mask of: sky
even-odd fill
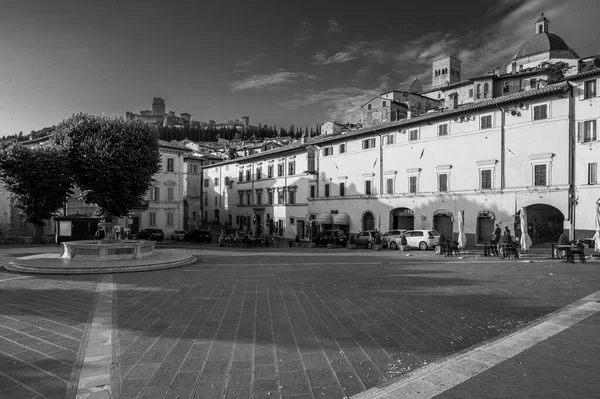
[[[163,97],[167,111],[191,114],[193,120],[222,122],[248,115],[251,124],[283,126],[314,126],[330,120],[353,122],[359,118],[361,105],[385,91],[406,89],[416,77],[426,89],[431,83],[431,62],[445,55],[452,55],[462,60],[462,78],[468,77],[504,66],[521,45],[535,33],[533,25],[543,11],[550,21],[549,30],[559,35],[582,57],[600,54],[599,0],[491,0],[415,1],[381,0],[373,2],[329,1],[236,0],[222,1],[198,0],[5,0],[0,15],[0,136],[35,130],[54,125],[78,112],[114,117],[150,109],[153,97]]]

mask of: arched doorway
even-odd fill
[[[477,239],[478,243],[487,243],[491,240],[494,231],[495,219],[495,215],[492,211],[486,210],[482,210],[478,212],[477,219]]]
[[[375,222],[374,215],[370,212],[365,212],[362,219],[362,231],[373,230],[375,230]]]
[[[392,230],[402,229],[405,230],[414,230],[414,213],[411,209],[407,208],[398,208],[390,211],[390,225],[389,229]]]
[[[453,213],[448,210],[435,210],[433,218],[433,228],[443,235],[446,240],[454,240],[453,233]]]
[[[528,233],[533,245],[552,242],[556,242],[563,231],[564,216],[561,211],[551,205],[543,204],[534,204],[529,206],[525,207],[527,216],[527,225]],[[520,209],[515,216],[514,221],[514,237],[521,237],[520,214]]]

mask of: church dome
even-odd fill
[[[569,51],[574,52],[561,37],[552,33],[545,32],[537,34],[524,43],[518,50],[512,58],[513,60],[525,57],[544,52],[553,51]]]

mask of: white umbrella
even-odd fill
[[[528,251],[532,244],[532,242],[528,234],[527,214],[526,213],[525,208],[521,208],[520,213],[521,234],[520,241],[521,251]]]
[[[594,250],[596,252],[600,252],[600,204],[597,204],[596,208],[595,223],[595,234],[593,238],[595,243]]]
[[[464,232],[464,210],[459,210],[458,213],[458,247],[462,249],[466,246],[466,235]]]

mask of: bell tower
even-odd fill
[[[542,13],[540,18],[536,21],[536,34],[544,33],[548,33],[549,21],[546,17],[545,19],[544,13]]]
[[[451,84],[456,83],[461,81],[461,67],[462,61],[452,56],[446,56],[443,58],[433,61],[432,66],[432,87],[434,88]]]

